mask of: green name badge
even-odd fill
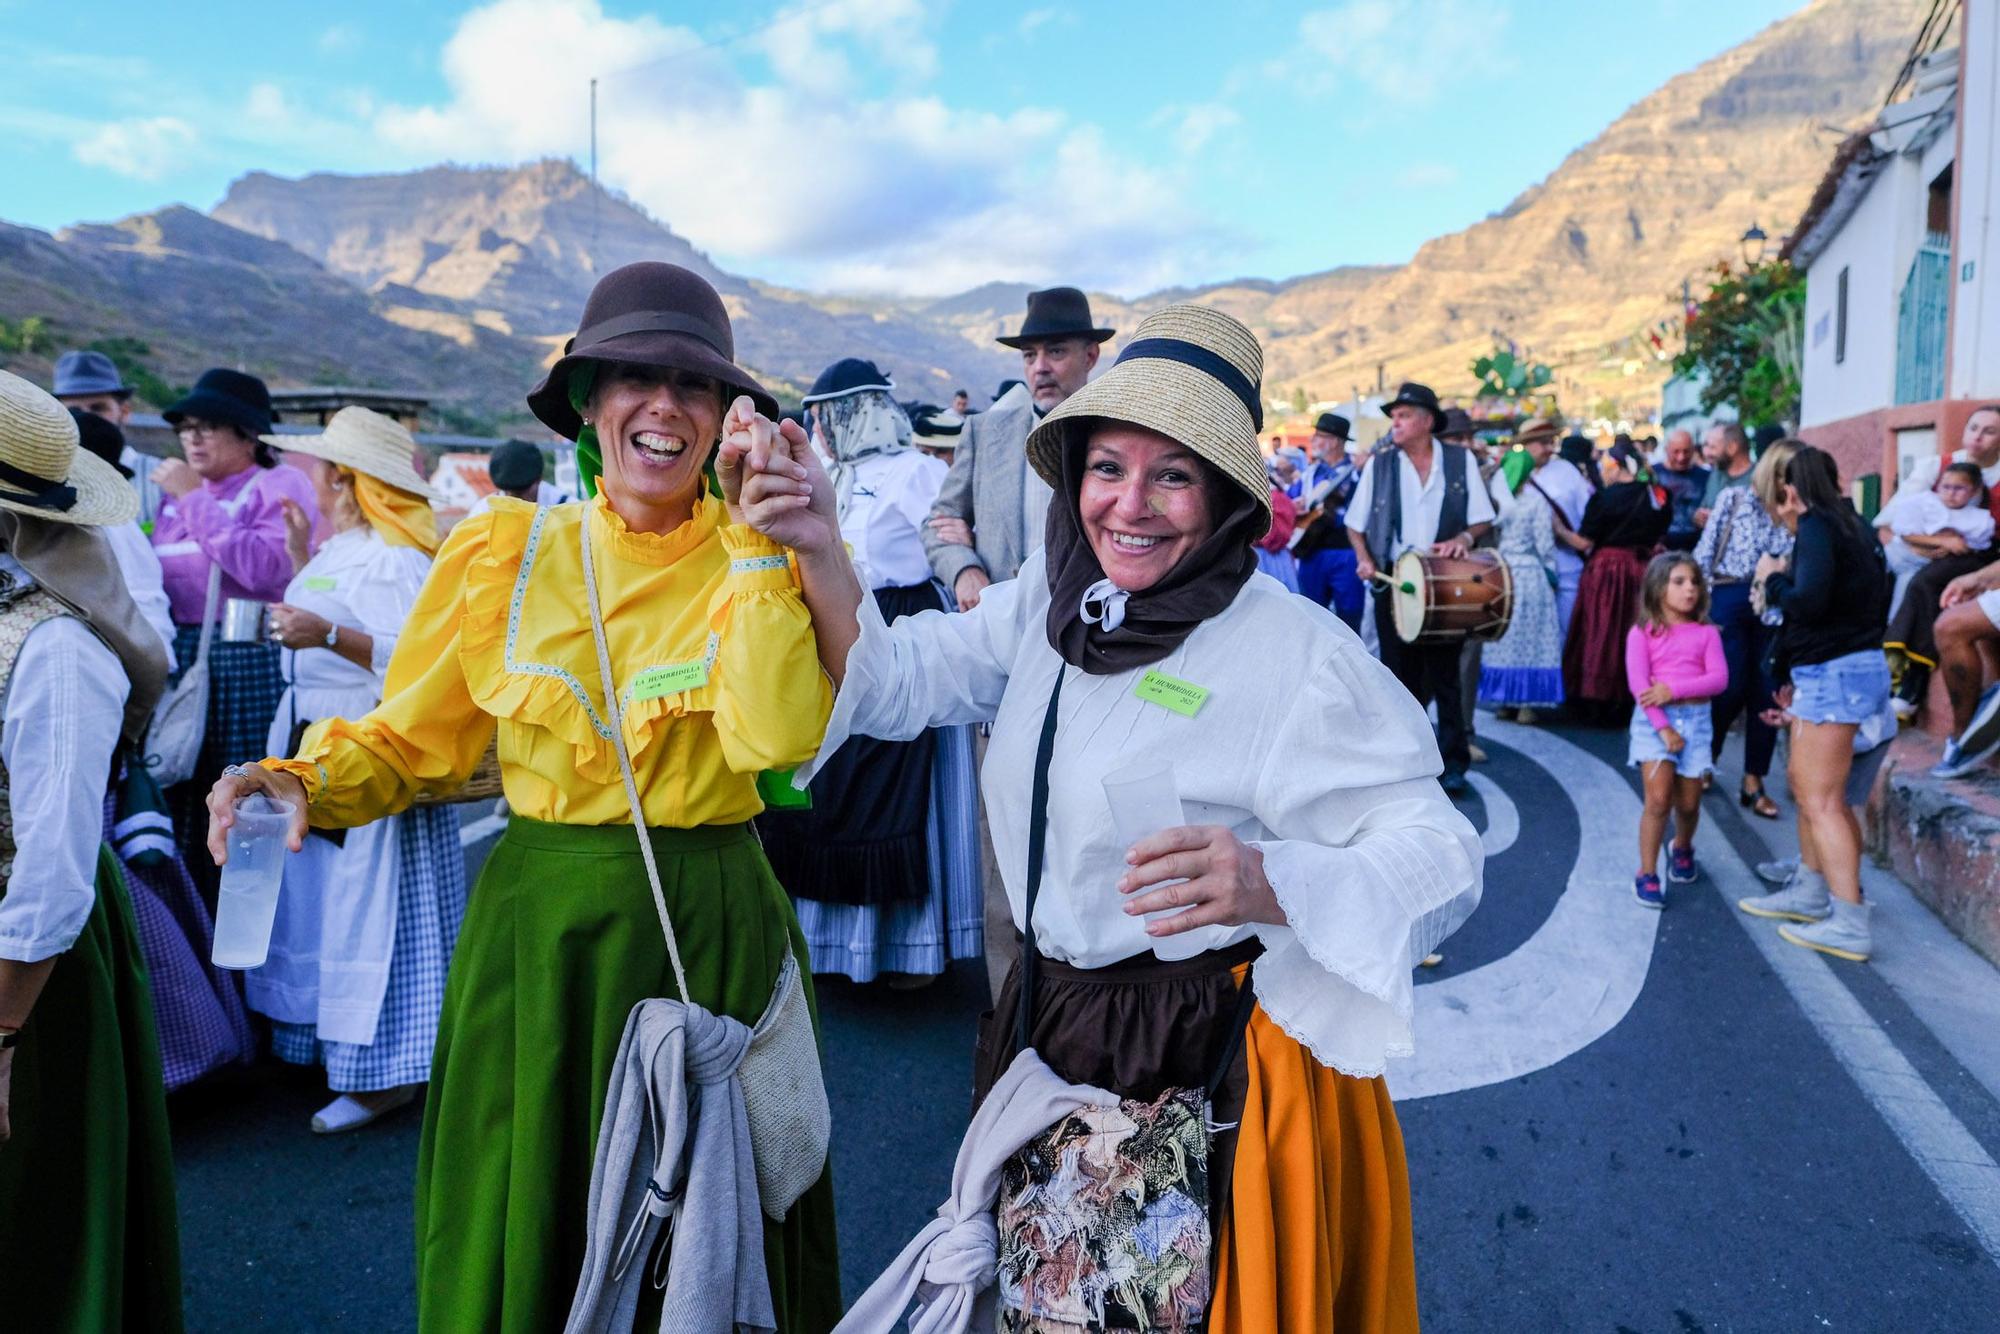
[[[638,675],[633,682],[632,693],[635,701],[644,701],[697,688],[706,684],[708,679],[708,667],[703,661],[684,663],[650,668]]]
[[[333,591],[337,586],[337,582],[333,577],[325,576],[308,576],[304,582],[304,587],[310,591]]]
[[[1151,669],[1141,679],[1134,692],[1139,699],[1159,705],[1183,716],[1191,718],[1197,714],[1211,693],[1205,688]]]

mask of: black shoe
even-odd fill
[[[1471,791],[1470,784],[1463,770],[1447,769],[1440,780],[1441,786],[1446,794],[1453,797],[1469,795]]]

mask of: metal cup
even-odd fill
[[[239,643],[263,641],[266,634],[267,604],[258,600],[231,598],[224,601],[219,638],[224,642]]]

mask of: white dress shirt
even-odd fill
[[[1407,452],[1399,448],[1393,452],[1400,469],[1399,497],[1402,513],[1392,560],[1410,550],[1427,551],[1442,536],[1438,533],[1446,491],[1444,474],[1447,456],[1443,446],[1434,446],[1429,476],[1419,479]],[[1372,506],[1376,468],[1387,458],[1372,458],[1363,472],[1345,513],[1348,529],[1365,533]],[[1491,496],[1479,476],[1476,460],[1467,456],[1467,527],[1494,521],[1495,511]],[[1442,537],[1459,537],[1455,532]]]
[[[130,685],[118,657],[81,622],[66,615],[42,623],[27,635],[6,693],[0,762],[5,764],[17,852],[13,872],[0,903],[0,958],[32,963],[66,952],[81,932],[93,907],[98,853],[103,834],[102,812]],[[24,585],[36,582],[12,557],[0,552],[0,567]]]
[[[144,619],[163,640],[170,674],[178,665],[174,645],[174,629],[168,597],[164,589],[162,565],[146,534],[134,523],[108,526],[102,529],[130,594]]]
[[[1046,956],[1090,969],[1151,950],[1164,959],[1184,958],[1258,935],[1267,949],[1255,966],[1258,1000],[1272,1019],[1328,1066],[1361,1077],[1382,1073],[1387,1057],[1412,1052],[1412,967],[1463,921],[1479,898],[1482,858],[1478,835],[1438,789],[1441,761],[1427,719],[1408,694],[1336,617],[1259,572],[1227,607],[1154,667],[1095,677],[1064,666],[1046,637],[1048,590],[1043,554],[1037,552],[1013,581],[993,585],[970,613],[921,612],[885,627],[869,598],[819,757],[797,774],[802,785],[851,733],[906,740],[929,726],[990,721],[994,726],[981,777],[998,863],[1017,926],[1024,915],[1034,759],[1047,702],[1059,669],[1066,673],[1050,775],[1046,863],[1035,923]],[[1225,826],[1263,853],[1266,874],[1288,919],[1284,926],[1211,927],[1155,939],[1114,888],[1126,867],[1101,781],[1108,773],[1142,760],[1172,764],[1188,824]],[[1194,719],[1137,698],[1134,690],[1151,670],[1210,691]],[[1298,684],[1280,697],[1269,686],[1274,680]]]
[[[933,575],[922,541],[922,530],[948,471],[947,464],[914,448],[865,457],[852,464],[853,484],[846,511],[841,517],[841,533],[870,588],[903,587],[928,583]]]

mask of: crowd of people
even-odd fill
[[[0,372],[0,857],[0,1244],[9,1312],[36,1328],[178,1326],[178,1259],[164,1093],[259,1055],[324,1069],[329,1097],[310,1130],[343,1134],[420,1103],[416,1290],[422,1328],[546,1330],[600,1309],[784,1330],[829,1330],[844,1318],[824,1132],[787,1178],[765,1160],[774,1100],[810,1105],[815,977],[910,989],[983,958],[995,1000],[977,1035],[974,1120],[946,1216],[991,1233],[989,1264],[951,1282],[1048,1319],[1113,1302],[1130,1321],[1206,1316],[1214,1330],[1414,1329],[1417,1308],[1406,1167],[1383,1062],[1411,1049],[1411,976],[1479,897],[1480,840],[1450,799],[1469,792],[1479,717],[1623,726],[1644,797],[1633,894],[1648,909],[1701,874],[1694,844],[1728,737],[1741,732],[1742,808],[1782,819],[1766,780],[1782,733],[1802,853],[1744,906],[1796,944],[1855,961],[1871,954],[1855,809],[1936,670],[1953,716],[1940,776],[1963,774],[2000,751],[2000,689],[1983,685],[1982,646],[2000,639],[1991,491],[2000,480],[2000,408],[1974,413],[1957,454],[1913,470],[1870,530],[1825,451],[1729,424],[1603,447],[1544,415],[1488,429],[1420,383],[1399,386],[1372,449],[1341,413],[1320,414],[1305,449],[1263,447],[1262,347],[1238,321],[1195,305],[1150,314],[1116,352],[1079,289],[1034,291],[1009,346],[1023,366],[986,409],[910,403],[871,359],[834,361],[789,415],[737,360],[726,305],[700,276],[644,262],[605,275],[528,407],[576,449],[583,496],[556,493],[533,444],[494,452],[494,496],[443,533],[408,429],[363,407],[281,436],[262,380],[216,368],[165,410],[182,457],[150,460],[123,443],[133,394],[102,353],[66,353],[49,392]],[[1056,1267],[1035,1212],[1073,1119],[1151,1145],[1178,1136],[1169,1215],[1093,1219]],[[260,793],[293,811],[268,961],[240,974],[210,962],[218,882],[238,801]],[[1411,565],[1506,584],[1506,613],[1483,630],[1411,633]],[[927,1249],[967,1244],[955,1226],[925,1234],[842,1326],[885,1329],[915,1294]],[[1139,769],[1203,822],[1130,830],[1111,792]],[[506,830],[469,887],[456,803],[500,795]],[[1124,1282],[1138,1230],[1172,1237],[1189,1263]],[[655,1238],[683,1195],[744,1203],[725,1246],[707,1213]],[[658,997],[674,1001],[672,1039],[631,1054]],[[655,1204],[598,1191],[639,1156]],[[671,1133],[635,1129],[628,1061]],[[783,1018],[804,1044],[763,1046]]]

